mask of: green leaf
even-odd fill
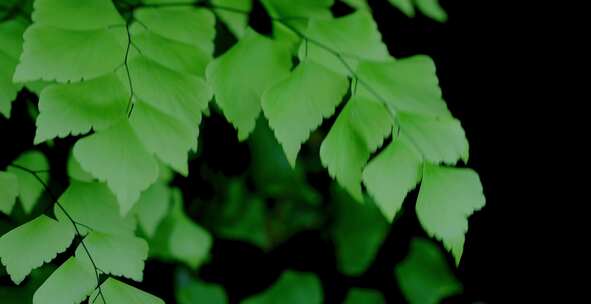
[[[98,296],[98,289],[88,298],[91,299],[96,299],[95,303],[98,304],[165,304],[164,301],[154,296],[136,288],[121,282],[112,278],[108,278],[101,286],[101,290],[107,303],[103,302],[102,296]],[[89,304],[92,302],[89,299]]]
[[[119,15],[112,2],[108,0],[87,0],[83,6],[77,0],[37,0],[35,4],[35,9],[32,15],[33,25],[28,28],[24,34],[23,52],[15,72],[14,79],[21,82],[40,80],[63,82],[73,82],[95,78],[113,71],[123,63],[127,46],[127,35],[123,18]]]
[[[9,215],[12,210],[19,192],[18,189],[18,180],[16,175],[12,173],[8,172],[0,172],[0,212]]]
[[[369,201],[364,204],[360,204],[354,201],[345,191],[333,190],[332,200],[334,207],[334,216],[335,218],[332,230],[332,234],[335,245],[336,251],[337,264],[340,271],[350,276],[356,276],[361,274],[367,269],[374,259],[381,245],[387,236],[389,228],[389,224],[374,204]]]
[[[83,30],[96,29],[125,24],[123,18],[120,16],[112,2],[107,0],[86,0],[83,6],[77,0],[36,0],[34,6],[34,11],[32,17],[34,22],[40,25],[75,30]]]
[[[91,227],[93,231],[108,233],[119,235],[133,235],[135,227],[134,223],[123,219],[118,211],[118,204],[115,196],[113,195],[105,184],[97,182],[84,182],[71,180],[68,189],[60,196],[59,201],[61,205],[68,213],[73,218],[78,222],[85,225],[77,225],[78,229],[82,235],[86,235],[89,231],[85,226]],[[69,220],[59,206],[55,204],[54,212],[58,220],[65,224],[70,224]],[[73,227],[69,228],[74,231]]]
[[[209,251],[212,245],[212,238],[208,232],[195,223],[183,213],[182,195],[178,189],[173,194],[173,206],[171,212],[160,225],[152,241],[150,248],[153,251],[150,254],[166,260],[172,260],[181,261],[193,269],[195,269],[208,257]]]
[[[46,87],[41,93],[39,100],[39,115],[36,122],[37,128],[35,139],[36,144],[57,137],[65,137],[70,134],[75,135],[87,133],[92,129],[96,131],[105,129],[113,124],[118,120],[125,117],[129,96],[126,89],[114,72],[101,77],[87,81],[71,84],[57,84]]]
[[[6,117],[10,117],[11,108],[11,104],[16,98],[18,92],[22,88],[22,84],[14,83],[12,79],[22,48],[22,36],[26,27],[26,22],[21,19],[14,19],[0,23],[0,113]]]
[[[357,288],[352,288],[349,292],[345,300],[344,304],[382,304],[386,303],[384,297],[380,292],[376,290]]]
[[[323,294],[320,282],[316,276],[312,274],[303,273],[292,271],[287,271],[282,274],[274,285],[262,293],[246,299],[243,303],[246,304],[272,304],[276,303],[291,304],[320,304],[323,300]]]
[[[292,30],[284,31],[284,23],[300,31],[304,31],[311,20],[320,19],[328,19],[332,18],[332,14],[330,10],[331,6],[334,4],[334,0],[300,0],[296,1],[286,0],[263,0],[261,1],[271,16],[277,19],[281,19],[282,23],[277,22],[273,23],[274,29],[274,37],[279,38],[283,35],[288,34]],[[300,37],[296,38],[300,41]]]
[[[123,120],[115,125],[79,140],[74,147],[73,153],[83,169],[101,181],[105,181],[109,187],[115,194],[119,203],[121,215],[125,215],[139,198],[140,193],[154,183],[158,177],[158,163],[145,148],[127,121]]]
[[[228,303],[228,299],[224,290],[221,286],[197,281],[192,279],[186,286],[183,286],[178,289],[176,293],[176,299],[179,304],[192,304],[196,303],[219,304],[224,304]]]
[[[67,225],[56,221],[44,215],[41,215],[33,220],[14,229],[0,237],[0,259],[14,283],[20,284],[29,273],[34,269],[39,267],[55,258],[58,253],[65,251],[72,241],[75,234]]]
[[[413,17],[415,16],[415,12],[413,4],[413,0],[389,0],[390,3],[396,7],[406,15],[409,17]]]
[[[196,149],[197,145],[197,139],[199,130],[198,125],[190,125],[178,120],[171,116],[164,113],[144,102],[138,102],[130,119],[130,124],[138,137],[148,151],[156,156],[162,161],[184,176],[188,176],[188,154],[190,149]]]
[[[19,168],[10,167],[6,170],[16,176],[18,181],[19,197],[24,210],[27,214],[31,213],[37,202],[44,190],[44,186],[40,181],[36,179],[34,175]],[[14,164],[37,172],[37,174],[45,184],[49,179],[48,168],[49,170],[49,164],[44,154],[37,151],[29,151],[20,155],[13,163]]]
[[[139,200],[135,205],[132,211],[136,216],[141,227],[148,237],[152,237],[156,231],[157,227],[166,215],[169,209],[171,194],[170,188],[165,183],[158,182],[149,187],[146,191],[142,193]]]
[[[228,27],[235,36],[239,38],[243,37],[246,31],[248,24],[248,16],[245,14],[239,14],[231,11],[217,10],[216,14]],[[212,3],[215,6],[228,7],[235,8],[242,11],[246,12],[250,12],[252,8],[252,0],[213,0]]]
[[[408,192],[414,188],[418,183],[421,177],[421,157],[407,140],[400,138],[395,140],[390,145],[367,165],[363,173],[363,182],[368,191],[375,200],[377,205],[388,220],[392,222],[396,214],[401,207]]]
[[[266,90],[288,75],[291,65],[291,57],[289,51],[284,44],[271,40],[250,30],[242,39],[227,52],[212,62],[208,67],[206,72],[208,81],[212,86],[215,93],[216,101],[226,117],[238,129],[238,136],[239,140],[245,140],[254,129],[261,107],[261,97]]]
[[[154,154],[183,174],[187,175],[187,154],[189,149],[196,149],[198,130],[197,126],[201,119],[201,112],[207,105],[212,93],[201,78],[169,69],[143,57],[136,57],[129,62],[132,83],[135,90],[135,97],[140,99],[130,119],[131,127],[125,122],[114,123],[117,118],[125,118],[130,95],[113,74],[110,83],[101,83],[96,80],[74,85],[61,85],[73,94],[79,94],[93,100],[100,100],[103,104],[91,107],[84,103],[83,113],[75,113],[75,118],[62,119],[64,115],[59,113],[70,113],[72,104],[77,102],[69,100],[73,95],[68,98],[56,98],[57,102],[69,106],[64,109],[56,109],[46,117],[52,120],[58,117],[57,122],[71,124],[75,121],[79,121],[85,130],[93,125],[99,132],[80,141],[87,141],[91,138],[107,140],[105,134],[115,135],[113,129],[122,129],[126,130],[118,136],[128,136],[134,142],[139,143],[139,146],[127,146],[132,150],[141,151],[139,156]],[[95,88],[101,90],[87,91],[87,83],[97,81]],[[113,97],[106,96],[102,92],[108,87]],[[85,90],[69,90],[71,86],[85,87]],[[96,173],[89,169],[79,160],[84,169],[93,175]],[[100,123],[100,128],[92,124],[94,120]],[[103,176],[95,176],[103,181],[107,179]],[[120,72],[118,77],[128,77]],[[115,187],[113,182],[109,182],[110,187]],[[138,198],[132,195],[129,199]],[[41,114],[39,120],[44,119]],[[104,104],[107,99],[110,103]]]
[[[183,175],[188,175],[187,160],[189,150],[196,150],[201,114],[207,107],[208,102],[212,96],[212,92],[205,82],[201,77],[170,69],[144,57],[135,57],[130,62],[130,73],[135,91],[135,96],[140,100],[136,103],[137,109],[131,114],[131,125],[148,151],[154,154],[161,160]]]
[[[389,103],[389,106],[396,112],[417,114],[432,117],[450,117],[451,115],[442,97],[441,90],[439,86],[434,63],[431,58],[421,55],[398,60],[383,62],[376,62],[364,61],[360,63],[357,72],[359,78],[364,80],[373,90]],[[373,93],[367,90],[365,86],[359,84],[357,94],[367,96],[374,97]]]
[[[212,93],[210,89],[202,78],[197,76],[170,69],[156,62],[141,56],[135,56],[130,60],[129,65],[131,77],[135,92],[136,98],[152,106],[162,112],[194,128],[198,125],[201,119],[201,112],[207,107],[208,101],[212,98]]]
[[[357,201],[363,201],[361,189],[361,183],[362,171],[372,152],[379,148],[387,136],[391,134],[392,120],[385,106],[371,99],[357,96],[349,100],[322,144],[320,150],[320,155],[323,165],[328,168],[330,175],[336,178],[340,185],[350,192]]]
[[[289,23],[290,25],[303,30],[308,22],[307,19],[326,19],[331,18],[332,14],[331,15],[330,7],[334,4],[334,0],[300,0],[296,1],[286,0],[263,0],[262,2],[272,17],[283,18],[283,21]]]
[[[176,7],[142,8],[135,11],[134,16],[141,24],[151,31],[163,37],[190,45],[204,51],[208,54],[213,54],[214,46],[213,40],[215,36],[215,18],[212,12],[204,8],[196,8],[188,6],[179,6]]]
[[[426,164],[423,170],[423,178],[416,206],[416,210],[419,221],[428,234],[442,240],[446,248],[452,252],[457,263],[459,263],[463,250],[465,235],[468,228],[468,218],[473,212],[482,208],[485,204],[482,186],[477,173],[469,169],[450,168],[431,165]]]
[[[142,55],[170,69],[202,77],[204,77],[207,64],[212,60],[212,56],[211,52],[196,47],[190,44],[167,38],[159,35],[142,27],[138,23],[134,23],[130,30],[134,44],[141,52]]]
[[[69,177],[78,181],[89,182],[90,182],[94,181],[94,177],[87,172],[82,169],[79,163],[71,152],[68,157],[67,166],[67,172]]]
[[[367,60],[382,61],[391,59],[386,46],[382,41],[376,24],[373,19],[370,12],[362,10],[343,17],[332,19],[316,19],[310,21],[306,34],[310,41],[316,41],[329,48],[341,54],[341,58],[337,57],[334,53],[329,51],[313,42],[302,43],[299,54],[300,59],[306,60],[308,59],[325,66],[334,71],[347,76],[351,76],[351,71],[343,64],[342,60],[344,60],[354,72],[360,60]]]
[[[66,261],[38,288],[33,297],[33,304],[53,304],[57,303],[66,304],[77,304],[84,300],[95,288],[98,284],[96,275],[93,271],[93,268],[80,262],[77,258],[71,257]]]
[[[415,0],[416,5],[421,12],[425,15],[437,21],[441,22],[445,22],[448,18],[447,14],[444,10],[439,3],[439,0]]]
[[[469,144],[466,138],[463,128],[458,120],[451,118],[432,118],[416,115],[404,114],[400,114],[399,119],[402,136],[406,137],[413,146],[420,151],[420,155],[427,161],[431,163],[443,163],[453,165],[460,159],[467,163],[469,155]]]
[[[401,289],[407,300],[412,304],[434,304],[438,303],[445,298],[456,294],[462,292],[462,286],[454,277],[450,270],[444,257],[435,245],[429,241],[422,239],[414,239],[411,243],[409,255],[401,263],[396,266],[395,271],[396,276]]]
[[[93,231],[84,239],[84,243],[91,255],[97,267],[103,272],[107,274],[123,276],[136,281],[142,281],[143,275],[144,263],[148,256],[148,245],[146,241],[138,237],[112,234],[107,234]],[[79,245],[76,251],[76,258],[92,269],[92,263],[82,245]]]
[[[348,80],[344,77],[337,74],[321,66],[311,62],[303,62],[288,77],[275,85],[263,95],[262,108],[278,140],[282,145],[291,166],[295,167],[296,159],[302,143],[307,140],[311,132],[319,126],[323,119],[332,115],[348,89]]]

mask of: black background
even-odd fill
[[[441,86],[450,109],[462,123],[470,143],[470,166],[480,173],[487,200],[486,207],[471,217],[463,257],[456,273],[465,287],[465,294],[445,300],[449,303],[510,303],[520,299],[551,292],[543,289],[529,290],[524,287],[538,280],[547,280],[550,261],[540,261],[530,249],[538,245],[538,233],[528,219],[541,202],[526,198],[529,192],[539,191],[543,186],[526,182],[533,166],[520,147],[540,141],[540,134],[551,135],[552,127],[541,130],[535,125],[524,123],[524,113],[536,114],[528,110],[537,103],[526,87],[531,81],[531,72],[536,73],[536,62],[522,47],[535,39],[535,30],[517,8],[515,1],[475,1],[441,0],[450,17],[447,23],[439,23],[420,15],[411,20],[382,0],[371,0],[373,13],[384,39],[394,57],[404,57],[419,54],[429,54],[437,64]],[[393,277],[393,267],[405,255],[411,237],[424,235],[410,207],[408,212],[392,228],[392,232],[369,271],[360,278],[346,278],[337,273],[331,244],[317,231],[301,233],[268,254],[244,243],[215,239],[212,253],[213,259],[201,269],[198,275],[204,280],[224,284],[232,302],[266,289],[287,268],[316,272],[322,281],[328,303],[340,303],[351,286],[377,288],[383,291],[389,303],[398,303],[403,301]],[[214,115],[203,122],[204,160],[230,174],[248,165],[247,147],[235,141],[235,130],[220,117]],[[28,118],[25,100],[36,97],[22,91],[14,105],[11,120],[0,119],[0,169],[4,167],[19,154],[33,146],[34,122]],[[144,288],[173,304],[174,266],[151,261],[146,265]],[[54,148],[42,147],[55,165],[64,166],[68,149],[74,140],[57,140]],[[346,7],[335,7],[336,14],[347,13]],[[411,204],[416,196],[413,192],[404,204]],[[65,181],[65,176],[53,173],[55,179]],[[189,182],[179,182],[181,188],[191,187]]]

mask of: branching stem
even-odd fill
[[[47,184],[38,174],[36,170],[32,170],[28,168],[16,164],[12,164],[8,166],[31,174],[43,187],[44,189],[58,207],[65,215],[75,229],[76,236],[80,238],[80,243],[89,259],[93,267],[97,282],[97,286],[98,292],[97,296],[100,296],[104,304],[107,303],[102,292],[100,284],[100,279],[99,270],[93,258],[84,241],[83,236],[78,229],[77,225],[83,225],[78,222],[73,219],[73,218],[67,211],[59,201],[56,195],[53,194],[53,193]],[[85,225],[84,226],[91,228]]]

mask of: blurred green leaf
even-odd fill
[[[414,239],[411,244],[410,251],[407,257],[399,264],[395,267],[395,274],[401,288],[407,300],[412,304],[437,304],[443,299],[449,296],[462,292],[462,287],[453,275],[443,255],[439,250],[432,242],[422,239]]]
[[[376,290],[356,288],[352,288],[347,295],[344,304],[382,304],[386,303],[382,293]]]
[[[348,275],[355,276],[362,274],[369,266],[374,259],[389,230],[389,223],[372,201],[367,200],[363,203],[358,203],[346,192],[338,187],[334,187],[332,197],[334,220],[332,231],[332,235],[335,243],[337,261],[339,270]]]
[[[246,300],[241,303],[248,304],[274,304],[278,303],[289,304],[321,304],[323,299],[323,294],[320,282],[316,276],[312,274],[302,273],[291,271],[285,271],[279,278],[276,283],[264,292],[246,299]]]

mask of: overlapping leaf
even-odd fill
[[[317,64],[310,62],[304,62],[293,71],[288,78],[275,85],[264,94],[262,106],[271,127],[274,131],[277,138],[282,145],[290,164],[294,168],[300,146],[308,137],[311,131],[318,127],[323,119],[332,115],[336,107],[340,103],[348,88],[348,83],[347,79]]]
[[[458,120],[451,118],[439,118],[433,119],[422,116],[409,114],[399,114],[400,127],[403,131],[403,136],[409,140],[415,148],[419,150],[424,160],[434,163],[456,164],[460,158],[466,163],[469,156],[469,145],[462,127]]]
[[[157,182],[141,194],[140,198],[132,212],[137,218],[139,224],[148,237],[152,237],[160,223],[169,211],[171,196],[170,188],[163,183]]]
[[[78,230],[82,235],[87,235],[89,226],[93,231],[121,235],[132,235],[135,228],[135,223],[122,217],[119,212],[119,207],[116,198],[105,184],[96,182],[84,182],[72,180],[70,185],[66,191],[60,196],[59,201],[61,205],[73,219],[82,224],[77,226]],[[69,224],[69,219],[59,206],[55,205],[54,211],[58,220],[65,224]],[[74,232],[73,226],[67,227]]]
[[[201,120],[201,115],[212,95],[203,78],[205,69],[212,57],[214,32],[213,15],[206,10],[187,7],[172,8],[150,8],[140,9],[135,12],[136,23],[130,28],[133,44],[128,44],[126,32],[125,45],[125,55],[120,57],[117,71],[82,83],[60,84],[49,87],[41,93],[36,143],[58,136],[84,133],[93,128],[97,133],[78,141],[74,149],[74,154],[82,168],[94,177],[105,182],[116,195],[121,206],[121,213],[127,213],[143,191],[155,181],[157,170],[155,156],[184,175],[188,174],[187,163],[188,151],[197,148],[198,126]],[[106,8],[113,5],[94,0],[88,6],[99,11],[80,31],[114,21],[116,17]],[[60,23],[54,19],[54,7],[47,3],[55,0],[42,0],[35,12],[39,26],[56,26]],[[129,122],[125,122],[131,94],[135,105]],[[73,10],[77,5],[69,0],[59,4]],[[64,21],[64,25],[75,24],[78,16]],[[79,13],[83,16],[88,12],[86,7]],[[197,27],[188,30],[185,23]],[[88,44],[96,43],[89,38]]]
[[[406,195],[423,178],[417,206],[417,216],[429,234],[441,240],[459,262],[467,226],[466,217],[485,204],[477,174],[469,170],[435,167],[440,163],[454,165],[459,159],[468,160],[468,144],[460,123],[451,116],[442,97],[432,61],[424,56],[396,60],[390,57],[364,0],[346,1],[361,9],[345,17],[333,18],[329,9],[334,0],[265,0],[261,1],[274,19],[275,41],[246,29],[247,15],[235,12],[251,10],[252,1],[212,0],[214,6],[236,7],[236,11],[212,9],[239,39],[238,43],[213,62],[215,19],[211,10],[183,4],[191,0],[146,0],[142,3],[171,5],[134,8],[128,28],[110,0],[36,0],[32,24],[24,33],[24,48],[17,68],[24,22],[16,20],[0,24],[0,112],[8,117],[11,103],[23,83],[40,91],[47,83],[38,80],[59,82],[41,90],[35,143],[95,131],[76,144],[67,170],[73,181],[54,209],[59,222],[42,216],[0,237],[0,257],[17,284],[32,270],[67,248],[74,235],[73,218],[100,270],[140,281],[148,245],[133,235],[136,218],[151,242],[151,255],[165,260],[180,261],[194,269],[206,259],[212,242],[211,236],[184,213],[181,195],[176,191],[171,211],[169,205],[170,191],[160,176],[169,175],[166,166],[188,176],[188,152],[197,150],[198,126],[214,93],[220,109],[237,130],[242,141],[252,132],[262,107],[293,168],[302,143],[324,118],[330,117],[348,89],[346,76],[363,85],[353,86],[350,98],[321,146],[320,157],[327,170],[357,201],[364,202],[361,180],[383,214],[392,221]],[[335,235],[340,269],[348,275],[364,272],[388,230],[388,224],[373,204],[348,201],[338,208]],[[34,303],[79,303],[97,285],[86,251],[79,247],[74,258],[67,260],[35,294]],[[435,275],[443,269],[425,246],[418,244],[396,274],[410,279],[401,286],[411,303],[430,303],[457,291],[457,286],[417,274],[419,263]],[[321,303],[323,294],[317,279],[311,275],[286,272],[270,290],[249,299],[245,303]],[[0,174],[0,212],[10,213],[18,194],[27,213],[31,212],[44,187],[31,173],[12,168]],[[235,227],[217,231],[224,237],[246,239],[265,248],[270,243],[260,230],[278,228],[265,219],[263,200],[257,196],[243,200],[251,204]],[[274,172],[277,178],[263,189],[261,196],[272,196],[287,189],[282,183],[303,193],[303,175],[283,179],[284,159],[268,157],[266,169],[255,164],[267,155],[255,149],[253,171]],[[101,285],[107,303],[165,303],[160,299],[110,278]],[[436,0],[390,1],[409,15],[415,14],[413,4],[425,14],[442,21],[446,16]],[[181,295],[184,301],[228,302],[218,287],[194,285]],[[14,163],[33,170],[47,183],[47,161],[38,152],[24,155]],[[347,303],[382,303],[381,294],[356,290],[349,295]],[[395,127],[401,130],[386,149],[365,165]],[[297,220],[303,219],[288,200],[277,209]],[[292,56],[299,45],[299,66],[292,70]],[[102,301],[95,291],[88,302]]]
[[[375,158],[367,165],[363,173],[363,182],[369,192],[375,200],[377,205],[388,220],[393,221],[396,214],[402,205],[407,193],[417,185],[421,176],[421,157],[407,140],[401,138],[395,140]]]
[[[240,38],[246,33],[248,22],[248,16],[244,14],[239,14],[235,12],[229,11],[225,11],[222,9],[215,11],[221,20],[225,23],[235,36]],[[224,7],[234,8],[245,12],[249,12],[252,7],[252,0],[212,0],[212,2],[215,6]]]
[[[207,69],[207,78],[215,93],[216,102],[220,107],[226,117],[238,130],[238,136],[240,140],[245,140],[254,129],[261,107],[261,97],[266,90],[288,75],[291,65],[290,53],[284,44],[273,41],[250,30],[235,46],[212,62]]]
[[[431,58],[421,55],[397,60],[389,60],[385,62],[367,61],[360,62],[357,72],[357,76],[367,82],[373,91],[377,92],[389,105],[395,112],[416,114],[431,117],[447,117],[451,116],[443,99],[436,72],[435,66]],[[376,97],[366,86],[358,85],[358,94],[366,96]]]
[[[330,175],[336,178],[340,185],[347,189],[356,200],[363,201],[361,189],[361,183],[362,171],[371,154],[382,145],[383,141],[391,132],[393,123],[391,117],[383,105],[369,98],[357,96],[350,99],[321,145],[320,156],[323,164],[328,168]]]
[[[370,13],[364,10],[360,10],[353,14],[338,18],[330,19],[319,19],[311,20],[305,32],[310,42],[306,43],[302,43],[299,54],[301,59],[308,59],[316,62],[336,72],[349,76],[357,67],[360,60],[367,60],[380,61],[389,60],[390,56],[386,47],[381,39],[381,35]],[[349,67],[349,68],[342,62],[344,61]],[[328,47],[332,51],[327,50]]]
[[[22,204],[23,208],[26,213],[31,213],[44,190],[43,183],[47,183],[49,178],[49,164],[45,155],[37,151],[29,151],[20,155],[12,164],[21,167],[10,167],[6,170],[15,175],[18,182],[18,187],[19,197]],[[24,171],[23,168],[34,171],[40,179],[39,181],[31,172]]]
[[[109,274],[123,276],[140,282],[143,278],[144,263],[148,256],[148,245],[146,241],[138,237],[121,235],[108,234],[97,232],[91,232],[84,240],[85,247],[90,253],[96,266],[104,273]],[[83,246],[80,244],[76,250],[76,258],[88,268],[92,269],[92,263]]]
[[[127,120],[123,120],[106,129],[79,140],[74,147],[73,153],[83,169],[101,181],[105,181],[109,187],[115,194],[119,203],[121,215],[125,215],[139,198],[140,193],[145,190],[156,181],[158,174],[158,164],[152,155],[147,151]]]
[[[304,30],[310,19],[329,19],[332,15],[329,8],[334,4],[334,0],[301,0],[297,1],[283,0],[262,0],[263,3],[272,17],[280,18],[285,22],[301,30]]]
[[[75,135],[87,133],[92,129],[96,131],[102,130],[112,125],[117,121],[125,117],[128,97],[127,91],[115,73],[111,73],[88,81],[71,84],[57,84],[46,87],[41,93],[39,100],[39,115],[36,122],[37,128],[35,142],[40,143],[56,137],[64,137],[70,134]]]

